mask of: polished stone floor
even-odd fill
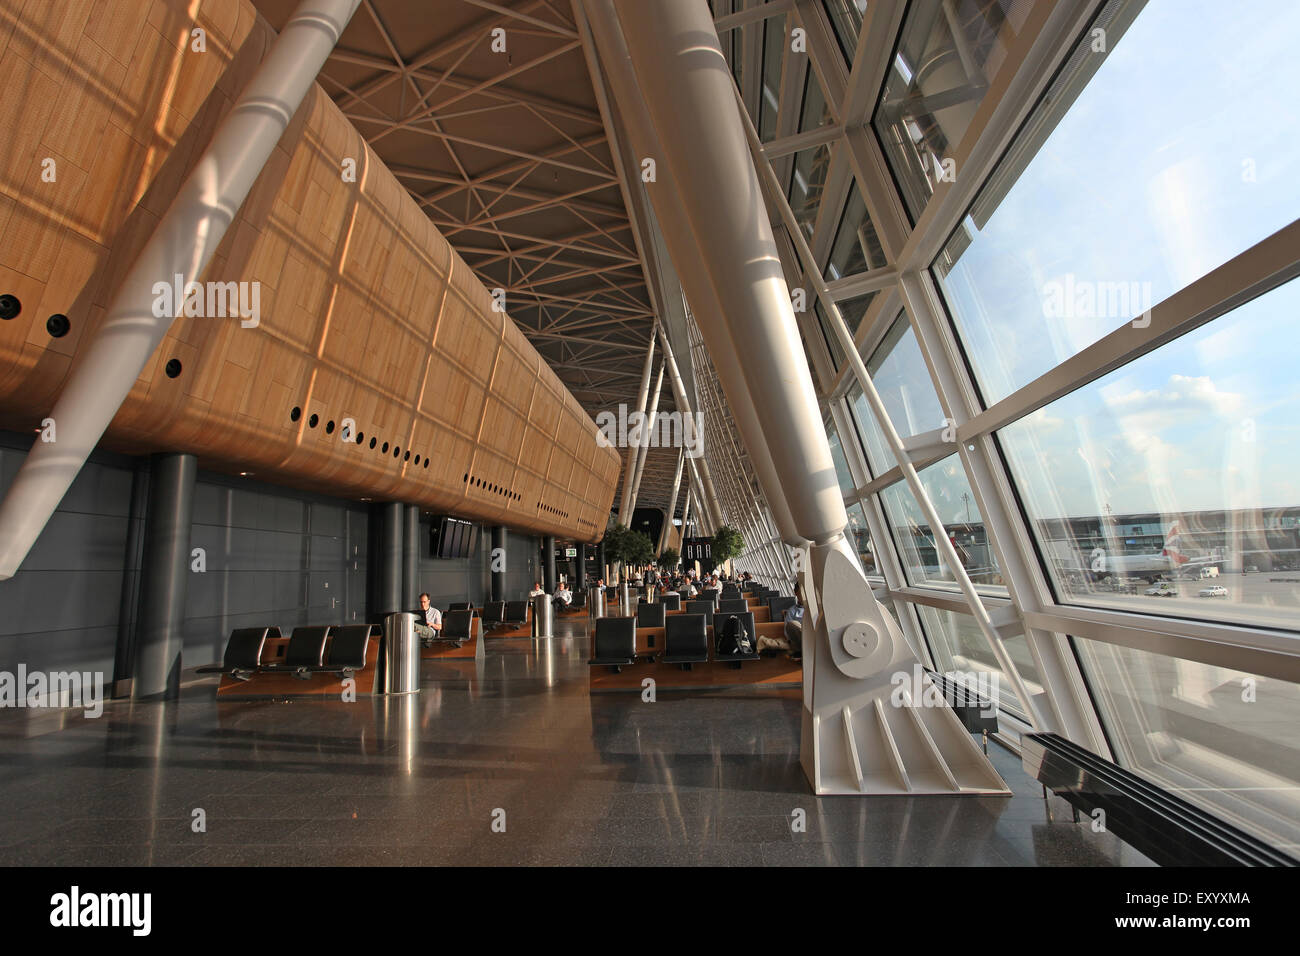
[[[812,796],[798,763],[799,701],[796,691],[682,695],[661,692],[653,705],[632,696],[587,694],[588,639],[574,635],[537,643],[527,639],[489,641],[484,662],[424,665],[421,694],[385,701],[215,703],[212,682],[188,686],[177,704],[110,703],[101,717],[7,713],[0,727],[0,863],[11,865],[884,865],[965,866],[1152,865],[1148,859],[1112,836],[1073,822],[1068,805],[1054,797],[1047,804],[1014,755],[993,743],[989,755],[1014,792],[1013,797],[819,798]],[[795,810],[805,810],[806,832],[791,831]]]

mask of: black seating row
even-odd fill
[[[710,623],[709,617],[701,613],[688,613],[665,618],[663,624],[639,624],[639,617],[608,617],[598,619],[594,639],[593,658],[588,662],[590,666],[606,666],[617,672],[621,667],[636,663],[636,626],[665,626],[665,648],[657,659],[661,663],[676,664],[687,670],[693,663],[726,662],[739,666],[742,661],[758,660],[760,656],[755,649],[745,653],[723,654],[717,650],[717,640],[724,632],[729,618],[738,618],[755,646],[757,635],[753,612],[718,612],[711,617],[715,635],[715,648],[710,652],[707,630]]]
[[[528,611],[529,603],[526,599],[518,601],[490,601],[485,604],[481,612],[481,616],[485,627],[493,628],[524,624],[528,619]]]
[[[212,666],[196,669],[199,674],[219,673],[240,680],[247,680],[257,673],[290,673],[297,678],[306,680],[316,673],[338,673],[347,677],[366,666],[366,656],[370,639],[380,633],[377,625],[350,625],[346,626],[312,626],[295,628],[291,634],[283,661],[263,662],[262,657],[268,640],[283,637],[278,627],[243,628],[234,630],[229,638],[221,667]],[[329,645],[329,661],[325,660],[327,641]]]

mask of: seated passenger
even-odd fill
[[[417,619],[415,630],[423,643],[430,643],[438,639],[443,625],[440,610],[431,605],[430,595],[426,592],[419,595],[420,608],[414,612]]]
[[[545,594],[545,592],[540,582],[535,582],[533,589],[528,596],[530,600],[538,595]]]
[[[572,603],[573,595],[567,584],[562,583],[558,589],[553,602],[554,607],[558,610],[562,610],[567,608]]]

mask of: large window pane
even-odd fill
[[[809,66],[806,70],[799,125],[799,132],[808,132],[832,121],[832,117],[814,69]]]
[[[837,430],[831,420],[826,420],[825,426],[837,479],[841,491],[847,493],[853,491],[855,486],[848,466]]]
[[[795,156],[787,198],[795,219],[807,240],[812,239],[823,196],[824,185],[831,159],[829,143],[799,151]]]
[[[1293,48],[1300,31],[1300,6],[1289,0],[1226,4],[1213,0],[1151,0],[1121,38],[1109,33],[1109,54],[1091,52],[1092,34],[1084,38],[1075,72],[1064,73],[1006,162],[1011,172],[995,176],[935,267],[987,404],[992,404],[1300,216],[1300,139],[1297,135],[1295,90],[1300,89],[1300,59]],[[1081,92],[1079,74],[1098,67]],[[1012,186],[1003,180],[1026,163]]]
[[[826,270],[826,278],[832,281],[842,277],[886,266],[887,262],[873,224],[855,182],[851,188],[833,242]]]
[[[839,46],[848,64],[852,66],[867,4],[867,0],[822,0],[832,25]]]
[[[928,370],[912,330],[905,317],[900,315],[865,365],[897,432],[904,438],[943,427],[944,419]],[[850,391],[852,411],[865,446],[873,475],[879,475],[897,464],[859,386]]]
[[[1300,857],[1300,755],[1294,730],[1300,725],[1300,686],[1284,681],[1098,642],[1074,638],[1081,663],[1119,763]]]
[[[862,563],[865,574],[870,578],[883,580],[883,573],[877,565],[875,554],[862,504],[855,502],[847,508],[849,521],[847,532]]]
[[[822,335],[830,354],[833,368],[838,371],[844,366],[846,358],[840,345],[838,337],[833,333],[829,319],[819,299],[815,301],[814,309]]]
[[[933,190],[937,175],[950,175],[944,162],[962,139],[1030,5],[1004,0],[915,0],[911,4],[873,123],[912,216],[917,218]]]
[[[1300,394],[1294,363],[1300,341],[1300,280],[1294,280],[1003,429],[998,435],[1048,567],[1062,600],[1296,629],[1300,622],[1300,434],[1296,415]]]
[[[932,501],[968,576],[982,591],[1005,594],[1006,589],[986,528],[959,458],[954,455],[918,472],[918,476]],[[906,483],[900,481],[884,490],[881,495],[886,515],[897,543],[909,583],[955,590],[957,586],[951,571],[938,554],[933,532]]]
[[[1025,717],[1024,707],[1015,694],[1013,682],[1001,669],[991,647],[971,615],[921,605],[917,606],[923,628],[929,640],[937,670],[953,676],[973,689],[984,691],[995,697],[999,707]],[[1026,640],[1022,634],[1002,641],[1007,654],[1031,695],[1042,693],[1038,673]]]
[[[785,17],[768,18],[763,23],[764,36],[763,49],[762,84],[757,125],[761,140],[765,142],[769,141],[776,135],[783,61],[785,30]]]

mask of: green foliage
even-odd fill
[[[744,548],[744,541],[740,532],[729,525],[723,525],[717,529],[712,542],[712,557],[715,562],[720,564],[740,555]]]
[[[607,530],[604,540],[607,560],[625,565],[639,565],[651,561],[654,553],[653,544],[648,536],[641,532],[632,531],[619,523]]]
[[[680,561],[680,553],[675,549],[670,547],[665,549],[659,556],[657,562],[659,567],[666,571],[676,568]]]
[[[641,565],[650,562],[654,556],[654,546],[649,536],[643,532],[635,531],[628,531],[625,546],[627,563],[634,565]]]

